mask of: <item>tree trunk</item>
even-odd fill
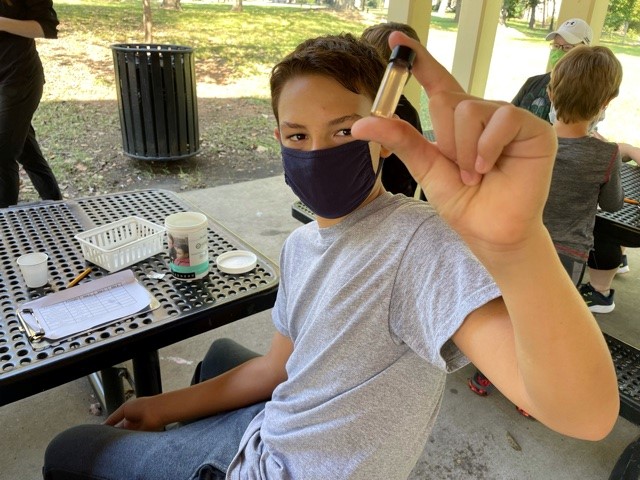
[[[152,43],[153,39],[152,34],[152,14],[151,9],[150,0],[143,0],[143,27],[144,33],[145,43]]]
[[[535,25],[535,13],[536,7],[532,5],[531,9],[529,23],[529,29],[533,29]]]
[[[235,0],[235,3],[231,10],[233,12],[242,12],[243,10],[243,5],[242,0]]]
[[[181,5],[180,0],[163,0],[162,3],[162,8],[178,10],[181,10]]]
[[[348,8],[348,4],[347,0],[336,0],[334,3],[334,9],[340,11],[346,10]]]
[[[455,10],[455,18],[454,18],[456,25],[459,21],[462,5],[462,1],[464,0],[458,0],[456,1]]]
[[[552,8],[551,19],[549,29],[549,31],[553,31],[554,30],[555,18],[556,4],[556,0],[552,0]]]
[[[449,2],[448,0],[441,0],[441,1],[438,8],[438,15],[444,15],[446,12],[447,7]]]

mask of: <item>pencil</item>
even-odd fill
[[[629,204],[636,205],[640,205],[640,201],[634,199],[628,198],[624,198],[624,202]]]
[[[75,286],[78,283],[91,272],[91,267],[89,267],[84,270],[69,283],[67,287],[68,288]]]

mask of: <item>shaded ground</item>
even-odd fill
[[[170,189],[174,191],[191,190],[276,175],[281,169],[277,146],[272,133],[275,122],[267,100],[247,98],[205,98],[198,101],[201,152],[192,158],[175,161],[150,161],[133,159],[123,153],[121,130],[116,100],[42,103],[35,123],[42,148],[57,176],[65,197],[70,198],[149,187]],[[23,171],[23,186],[20,197],[21,201],[37,200],[37,195]],[[71,126],[64,131],[55,127],[55,118],[63,114],[72,118]]]

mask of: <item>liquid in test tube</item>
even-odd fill
[[[416,54],[411,48],[401,45],[397,45],[393,50],[390,56],[388,65],[375,99],[371,112],[371,115],[390,118],[394,113],[403,90],[410,73]]]

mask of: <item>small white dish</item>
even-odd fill
[[[217,257],[216,262],[217,268],[222,272],[230,274],[240,274],[248,272],[252,270],[256,267],[257,261],[256,255],[251,252],[242,250],[234,250],[222,254]]]

